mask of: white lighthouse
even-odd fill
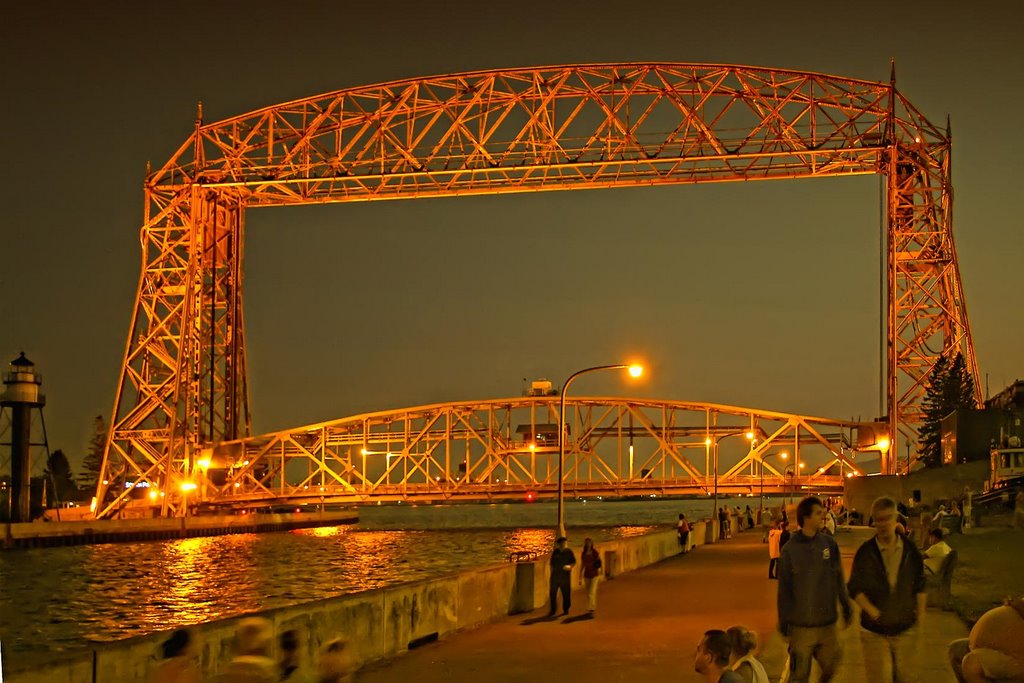
[[[45,404],[45,397],[41,391],[42,377],[35,372],[35,366],[23,353],[10,362],[9,369],[3,378],[4,390],[0,398],[0,407],[10,420],[11,488],[8,492],[9,508],[9,520],[13,522],[30,522],[30,479],[31,469],[30,450],[32,445],[45,445],[45,428],[42,418],[42,408]],[[42,443],[32,444],[32,412],[37,410],[39,426],[42,432]],[[0,425],[8,421],[0,419]]]

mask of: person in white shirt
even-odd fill
[[[777,579],[777,571],[780,555],[781,557],[781,538],[782,534],[781,521],[776,520],[768,534],[768,542],[770,561],[768,575],[768,579]]]
[[[924,563],[926,572],[931,575],[938,574],[941,569],[945,557],[951,552],[952,548],[943,540],[944,536],[944,531],[940,528],[936,528],[929,531],[929,547],[924,553]]]
[[[938,523],[940,522],[942,518],[948,515],[945,505],[940,505],[937,513],[933,516],[932,521]]]

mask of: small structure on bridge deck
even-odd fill
[[[34,365],[22,352],[19,357],[11,361],[9,370],[3,377],[5,388],[0,400],[0,432],[10,438],[1,445],[9,445],[11,478],[4,511],[11,522],[31,522],[30,506],[31,446],[43,446],[48,451],[42,409],[45,404],[45,397],[41,391],[42,376],[36,373]],[[39,441],[33,442],[32,410],[38,411]]]

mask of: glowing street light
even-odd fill
[[[570,375],[563,385],[560,393],[559,412],[559,423],[558,442],[559,448],[558,471],[557,516],[557,536],[565,536],[564,505],[564,474],[565,442],[565,400],[568,388],[574,379],[583,374],[603,370],[611,370],[626,369],[631,377],[638,378],[643,374],[643,366],[636,364],[612,364],[585,368]]]

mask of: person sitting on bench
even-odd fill
[[[939,527],[930,530],[928,535],[929,545],[927,549],[923,554],[926,573],[930,575],[936,575],[940,572],[945,559],[952,549],[944,540],[944,531]]]

